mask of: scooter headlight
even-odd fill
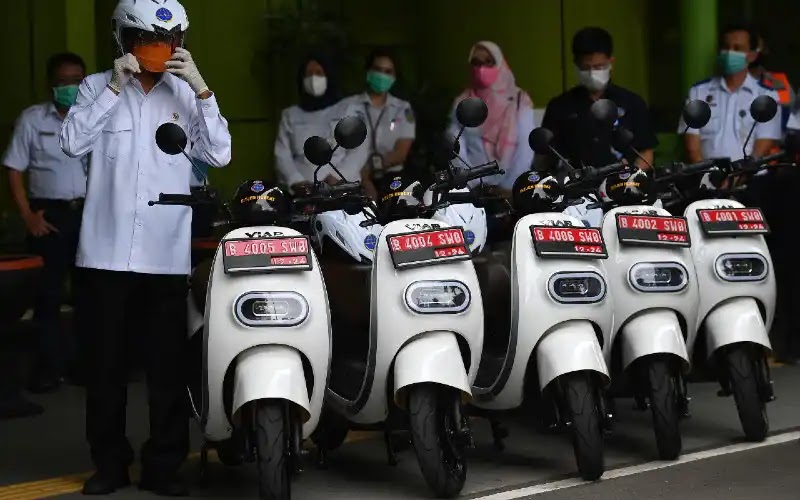
[[[715,267],[717,275],[723,280],[732,282],[741,281],[763,281],[766,277],[769,268],[766,260],[762,255],[755,253],[748,254],[723,254],[716,260]]]
[[[604,279],[598,273],[590,272],[578,272],[568,273],[558,273],[551,276],[548,282],[548,290],[552,298],[558,302],[563,303],[595,303],[603,300],[606,292],[606,285]]]
[[[629,276],[629,281],[632,287],[637,290],[645,293],[654,292],[677,292],[685,289],[688,284],[688,273],[684,266],[675,262],[663,262],[659,263],[640,263],[635,265],[630,269]]]
[[[239,297],[234,306],[235,317],[243,324],[252,327],[288,327],[300,325],[308,317],[309,309],[308,303],[303,296],[295,292],[248,292]]]
[[[409,285],[404,293],[405,302],[412,311],[421,314],[451,314],[463,312],[469,307],[471,300],[471,294],[468,287],[464,283],[457,281],[418,281]]]

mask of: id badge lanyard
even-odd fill
[[[370,162],[373,172],[376,177],[382,177],[384,168],[382,155],[379,154],[377,150],[377,136],[378,128],[380,124],[388,106],[384,105],[375,123],[372,123],[370,111],[368,103],[364,103],[366,117],[370,127],[371,135],[372,154],[370,156]]]

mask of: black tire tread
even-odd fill
[[[646,369],[650,404],[658,452],[660,460],[676,460],[681,453],[682,447],[682,439],[679,426],[680,418],[677,397],[677,385],[678,381],[675,373],[675,369],[668,359],[661,357],[653,357],[647,361]]]
[[[435,384],[418,384],[409,389],[409,413],[412,441],[422,474],[435,495],[440,498],[449,498],[457,496],[463,488],[466,478],[466,462],[462,469],[463,473],[459,475],[453,474],[444,463],[444,452],[441,433],[439,403],[442,387]],[[458,396],[453,389],[453,395]]]
[[[263,500],[289,500],[291,496],[290,485],[289,462],[287,458],[286,413],[285,403],[278,400],[262,400],[257,403],[256,412],[256,423],[257,457],[259,480],[259,498]]]
[[[736,404],[739,417],[746,439],[755,442],[760,442],[766,439],[769,429],[769,424],[765,408],[765,403],[761,399],[758,388],[756,359],[754,351],[748,344],[739,344],[728,349],[725,353],[731,390]]]
[[[564,392],[564,402],[572,423],[571,430],[573,446],[579,473],[583,479],[591,481],[599,479],[604,471],[603,433],[601,427],[601,417],[597,397],[596,383],[588,372],[575,372],[564,375],[562,385]]]

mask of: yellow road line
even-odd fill
[[[53,478],[9,485],[0,487],[0,500],[35,500],[73,493],[80,492],[84,482],[92,473],[84,473]],[[344,443],[349,443],[371,439],[380,436],[381,432],[373,431],[351,431]],[[210,452],[209,457],[209,462],[219,463],[215,452]],[[199,460],[200,452],[195,452],[189,455],[189,461]],[[138,478],[138,467],[133,467],[131,473],[133,481]],[[307,441],[306,448],[314,448],[312,441]]]

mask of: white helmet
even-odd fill
[[[182,46],[184,35],[189,25],[188,17],[184,8],[177,0],[120,0],[117,5],[112,16],[112,31],[118,49],[123,54],[130,51],[130,47],[125,46],[132,42],[124,36],[125,30],[135,30],[141,35],[147,33],[157,36],[173,38],[175,45]]]

